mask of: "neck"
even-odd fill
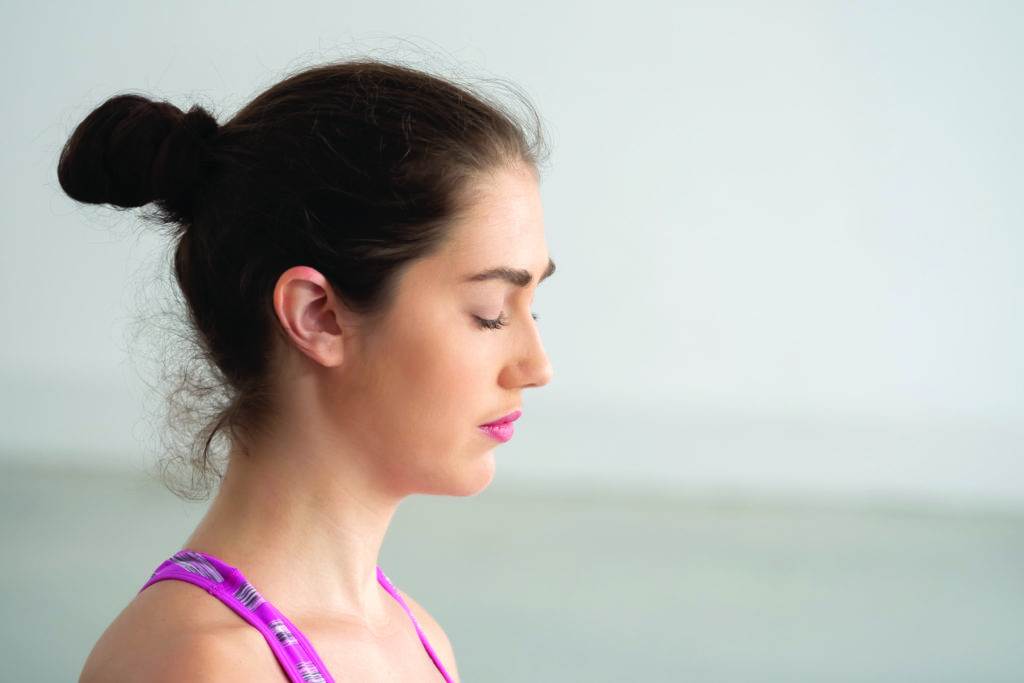
[[[185,548],[209,553],[238,568],[266,599],[297,620],[339,619],[376,631],[392,623],[394,612],[376,575],[380,546],[402,497],[376,489],[366,468],[358,466],[356,459],[345,460],[342,454],[307,443],[291,443],[287,447],[254,449],[249,456],[233,450],[220,489],[203,519],[186,542]]]

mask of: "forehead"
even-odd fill
[[[459,217],[452,227],[448,252],[449,265],[489,267],[487,266],[508,265],[533,269],[540,265],[546,265],[547,249],[544,237],[543,213],[537,177],[527,168],[518,167],[513,169],[505,169],[483,176],[468,187]]]

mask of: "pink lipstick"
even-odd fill
[[[478,426],[482,431],[493,438],[501,442],[506,442],[511,439],[514,433],[513,422],[521,416],[522,411],[516,410],[509,414],[492,422]]]

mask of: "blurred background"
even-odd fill
[[[78,205],[63,194],[55,178],[59,150],[76,124],[107,97],[129,91],[211,109],[221,121],[286,73],[317,62],[367,54],[477,80],[504,79],[517,84],[539,109],[553,153],[542,184],[547,242],[558,269],[534,301],[555,377],[543,390],[526,393],[515,440],[498,448],[496,481],[475,498],[413,496],[401,504],[379,564],[441,622],[452,642],[463,681],[1024,681],[1024,397],[1023,236],[1024,6],[1016,2],[540,3],[261,3],[14,3],[5,11],[2,122],[10,136],[0,159],[3,243],[0,255],[5,332],[0,339],[0,518],[4,555],[0,599],[3,680],[74,680],[95,640],[164,559],[181,545],[207,506],[178,500],[148,473],[159,454],[159,345],[172,343],[148,323],[169,284],[169,243],[132,213]]]

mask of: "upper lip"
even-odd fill
[[[491,422],[486,423],[480,426],[489,426],[504,423],[510,422],[514,421],[520,417],[523,411],[516,409],[506,415]]]

